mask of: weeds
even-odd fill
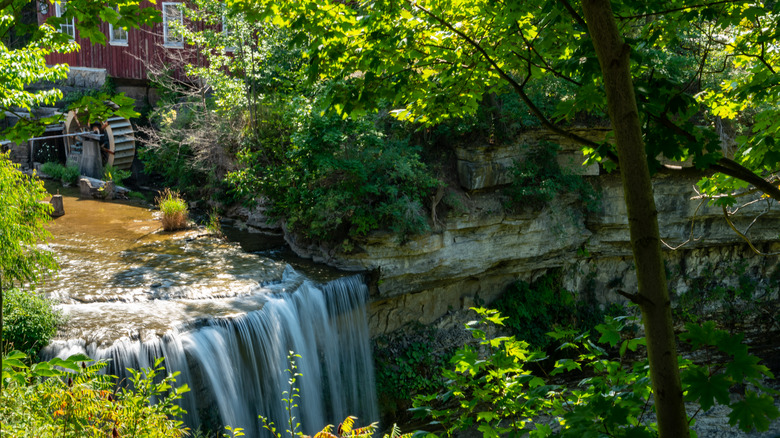
[[[188,208],[184,199],[177,192],[166,189],[159,194],[155,201],[162,214],[162,226],[165,231],[173,231],[186,228],[188,216]]]

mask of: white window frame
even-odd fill
[[[128,29],[123,27],[115,27],[113,24],[109,23],[109,44],[113,45],[126,46],[128,45]],[[114,30],[117,30],[117,36],[124,36],[124,38],[115,38]],[[118,6],[114,8],[118,13]]]
[[[72,39],[75,39],[76,35],[75,22],[74,18],[71,17],[70,19],[66,19],[64,23],[60,24],[60,28],[59,31],[67,35]],[[55,9],[57,17],[62,17],[65,13],[67,9],[66,2],[65,0],[61,0],[60,2],[55,3]]]
[[[227,18],[227,15],[223,13],[222,18],[222,32],[225,39],[227,41],[230,36],[230,31]],[[234,52],[236,49],[236,47],[226,45],[225,50],[227,52]]]
[[[169,22],[171,17],[168,16],[168,9],[171,7],[178,11],[178,17],[173,17],[178,19],[180,25],[183,25],[183,10],[180,9],[182,4],[181,2],[162,2],[163,32],[163,42],[165,47],[184,47],[184,42],[183,37],[181,34],[178,41],[173,41],[169,40]]]

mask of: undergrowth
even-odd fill
[[[529,148],[522,160],[516,161],[512,169],[513,179],[510,185],[504,192],[510,200],[504,206],[512,210],[528,207],[538,210],[546,206],[558,195],[564,193],[575,193],[579,198],[588,212],[595,212],[599,205],[600,195],[589,182],[582,177],[562,168],[557,161],[557,155],[561,146],[547,142],[541,142],[537,147]]]
[[[63,183],[67,183],[73,185],[77,184],[80,176],[80,171],[78,165],[68,165],[67,167],[55,162],[46,162],[41,167],[41,171],[47,175],[51,176],[52,178],[61,180]]]
[[[63,320],[62,314],[53,307],[53,303],[49,300],[31,292],[14,288],[3,291],[2,316],[3,314],[2,341],[0,345],[0,355],[13,350],[20,350],[28,356],[37,356],[40,349],[47,345],[56,332],[58,326]]]
[[[444,388],[445,382],[441,375],[441,369],[445,367],[452,353],[435,351],[432,348],[434,329],[430,328],[419,327],[414,333],[411,340],[393,340],[386,336],[379,337],[372,343],[376,374],[377,394],[380,406],[380,410],[385,416],[392,417],[393,422],[402,422],[410,416],[408,409],[412,407],[412,400],[415,395],[439,391]]]
[[[604,313],[591,293],[584,293],[582,298],[577,299],[573,292],[566,290],[561,283],[561,273],[559,269],[552,269],[531,283],[520,281],[514,282],[492,306],[508,317],[504,324],[519,339],[527,342],[535,347],[544,349],[550,345],[553,340],[546,334],[554,329],[589,331],[603,319]]]
[[[162,214],[162,226],[165,231],[171,231],[183,229],[187,226],[188,212],[188,207],[184,199],[178,193],[167,188],[159,194],[155,201]]]

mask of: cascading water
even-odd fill
[[[284,431],[290,416],[282,399],[290,394],[288,353],[295,352],[300,396],[292,413],[304,433],[314,434],[327,424],[336,424],[351,414],[368,424],[378,418],[365,305],[369,293],[361,276],[341,277],[319,285],[284,263],[241,252],[236,246],[209,239],[185,237],[174,240],[118,233],[104,242],[85,242],[84,233],[73,233],[74,224],[67,233],[55,231],[53,250],[61,256],[62,273],[48,284],[49,294],[59,299],[70,320],[64,334],[45,349],[42,355],[65,357],[78,353],[109,362],[106,371],[121,378],[128,376],[127,368],[151,367],[157,357],[164,357],[168,372],[178,371],[177,384],[187,384],[191,389],[180,402],[188,413],[184,421],[194,430],[201,426],[220,429],[225,425],[244,428],[248,438],[264,435],[260,414]],[[85,247],[98,249],[85,257]]]
[[[160,338],[142,342],[124,338],[104,349],[78,341],[54,342],[46,351],[60,357],[82,352],[93,358],[109,361],[108,373],[121,376],[126,375],[125,368],[149,367],[157,357],[165,357],[167,370],[182,372],[176,381],[180,384],[186,383],[193,389],[182,399],[182,406],[188,411],[187,422],[194,430],[216,409],[222,424],[244,428],[248,436],[260,436],[263,426],[257,415],[263,415],[282,428],[286,427],[288,415],[283,399],[290,392],[288,352],[302,356],[294,359],[300,375],[296,383],[301,396],[293,413],[305,432],[316,432],[328,423],[336,423],[351,414],[368,421],[378,418],[365,309],[367,288],[359,275],[334,280],[321,287],[302,279],[294,292],[265,293],[262,308],[236,317],[212,319],[199,328],[171,332]],[[300,275],[289,269],[285,274],[285,283]]]

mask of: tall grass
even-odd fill
[[[164,191],[160,192],[159,196],[154,200],[162,213],[162,226],[165,231],[172,231],[186,228],[188,216],[188,208],[186,202],[181,197],[179,193],[166,188]]]
[[[74,185],[77,184],[80,177],[79,167],[75,165],[64,166],[61,164],[54,162],[46,162],[41,167],[41,171],[55,179],[60,179],[62,182]]]

